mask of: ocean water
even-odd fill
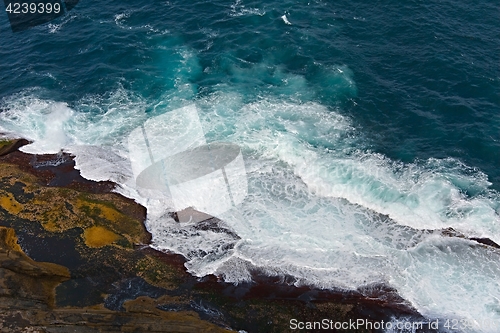
[[[227,281],[236,283],[250,279],[250,270],[257,268],[271,275],[294,275],[297,284],[353,290],[379,283],[390,285],[428,319],[458,320],[459,329],[440,327],[445,332],[500,332],[500,252],[465,239],[442,236],[438,230],[450,227],[469,237],[487,237],[500,244],[500,31],[497,1],[387,1],[383,3],[363,1],[279,1],[217,0],[208,2],[184,1],[88,1],[82,1],[64,17],[20,33],[11,32],[6,15],[0,13],[0,132],[10,136],[22,136],[35,142],[22,150],[34,153],[54,153],[62,150],[73,153],[83,176],[96,180],[113,180],[120,185],[117,190],[148,207],[147,227],[153,234],[153,247],[184,254],[189,271],[197,277],[215,273]],[[160,193],[146,195],[136,187],[132,160],[137,158],[129,143],[130,134],[145,124],[169,127],[156,121],[180,109],[198,115],[205,142],[225,141],[239,145],[245,164],[247,188],[244,199],[219,217],[234,234],[200,230],[189,223],[177,223],[167,215],[174,203]],[[149,137],[160,146],[164,137]],[[209,187],[200,189],[200,193],[211,193]]]

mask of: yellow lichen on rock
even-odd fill
[[[3,248],[7,250],[12,250],[18,252],[22,252],[22,250],[18,243],[18,239],[15,233],[14,229],[2,227],[0,227],[0,248]]]
[[[71,215],[65,207],[64,202],[56,201],[55,203],[48,207],[48,202],[44,202],[44,209],[51,208],[44,212],[40,214],[38,214],[38,219],[42,225],[47,231],[54,232],[61,232],[69,229],[75,226],[71,223],[74,218],[71,218]]]
[[[113,194],[106,194],[100,195],[101,198],[109,201],[103,201],[95,198],[95,195],[85,194],[87,195],[80,195],[76,201],[75,207],[78,211],[82,212],[84,216],[89,217],[93,220],[95,224],[102,225],[114,232],[126,238],[129,242],[139,244],[146,240],[144,237],[146,234],[142,222],[126,215],[114,204],[121,204]]]
[[[91,215],[95,216],[99,216],[99,217],[107,220],[113,222],[117,222],[123,214],[122,214],[115,209],[104,204],[89,201],[79,198],[77,201],[77,207],[81,210],[85,211]]]
[[[7,211],[12,214],[19,214],[21,211],[23,207],[19,202],[17,202],[11,193],[1,193],[0,191],[0,207],[1,207]]]
[[[76,228],[86,229],[95,226],[101,226],[118,236],[114,236],[124,240],[120,245],[126,247],[132,244],[140,244],[148,241],[149,236],[142,223],[141,212],[135,208],[136,204],[113,193],[94,194],[69,188],[48,187],[41,185],[39,179],[14,165],[0,162],[0,182],[5,185],[0,188],[0,216],[6,220],[18,218],[40,223],[47,232],[61,233]],[[130,211],[137,214],[130,216]]]
[[[115,209],[104,205],[99,205],[100,210],[103,217],[110,221],[117,222],[123,214],[122,214]]]
[[[119,235],[115,234],[115,233],[103,227],[99,226],[95,226],[85,230],[83,236],[84,236],[85,244],[89,247],[96,248],[101,247],[112,244],[119,239]]]

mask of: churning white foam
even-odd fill
[[[32,140],[32,144],[22,147],[21,150],[28,153],[43,154],[55,153],[73,146],[81,145],[113,146],[120,143],[125,135],[147,118],[145,111],[146,103],[138,97],[130,94],[121,88],[105,97],[86,97],[77,103],[77,110],[65,103],[41,99],[29,91],[17,94],[2,101],[0,116],[0,131],[17,135]]]
[[[231,9],[230,16],[236,17],[240,16],[255,15],[263,16],[267,13],[264,9],[256,8],[246,8],[246,6],[242,4],[242,0],[237,0],[231,5]]]
[[[291,24],[286,15],[282,15],[281,18],[285,24],[290,25],[291,25]]]
[[[319,197],[343,198],[378,212],[388,215],[399,223],[417,228],[429,228],[434,229],[452,226],[467,233],[491,238],[500,243],[500,218],[498,211],[500,204],[498,194],[488,189],[489,183],[485,174],[454,159],[431,159],[408,164],[393,161],[383,156],[363,149],[363,135],[352,128],[348,119],[335,112],[315,103],[299,104],[264,100],[256,103],[246,104],[232,114],[225,112],[225,118],[233,117],[232,139],[239,144],[245,146],[256,159],[271,159],[273,163],[284,162],[307,186],[309,191]],[[217,123],[217,129],[224,125]],[[466,195],[467,191],[476,195]]]
[[[489,183],[485,174],[454,159],[432,159],[406,164],[394,161],[366,149],[365,138],[340,111],[311,102],[301,103],[265,98],[249,103],[238,93],[217,93],[196,102],[207,141],[229,141],[241,146],[245,159],[248,183],[248,195],[242,203],[224,215],[216,228],[198,228],[194,223],[176,223],[168,213],[172,206],[167,197],[143,198],[134,186],[126,137],[149,118],[145,110],[150,106],[145,101],[120,89],[106,98],[86,98],[73,107],[61,103],[39,99],[28,93],[3,101],[0,117],[0,131],[14,133],[34,141],[25,151],[43,153],[65,150],[76,153],[76,162],[84,177],[96,180],[113,180],[119,184],[118,191],[137,200],[148,208],[147,228],[152,232],[155,248],[179,252],[188,259],[187,266],[191,273],[198,276],[215,273],[230,282],[249,280],[251,267],[258,267],[270,275],[294,275],[298,284],[355,289],[376,282],[388,283],[425,315],[431,318],[456,318],[478,323],[500,321],[500,253],[465,239],[444,237],[440,233],[423,230],[451,227],[469,236],[488,237],[500,244],[499,194],[488,189]],[[484,325],[470,332],[497,332]],[[201,194],[211,188],[199,188]],[[158,107],[153,114],[162,114]]]
[[[73,114],[73,110],[64,103],[50,101],[46,101],[35,98],[17,98],[11,100],[0,114],[1,121],[0,126],[1,131],[9,133],[14,133],[35,142],[23,148],[24,152],[35,153],[39,152],[54,153],[60,152],[61,148],[68,144],[69,139],[66,133],[67,131],[66,124]]]

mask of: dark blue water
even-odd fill
[[[264,93],[293,95],[301,100],[312,99],[327,105],[343,105],[342,111],[351,116],[372,140],[373,149],[395,159],[410,161],[432,157],[455,157],[484,171],[496,189],[500,189],[500,161],[499,70],[500,34],[497,2],[436,1],[424,3],[417,1],[398,1],[379,3],[310,1],[263,3],[256,1],[236,3],[229,1],[193,2],[134,2],[112,1],[104,3],[85,1],[67,16],[47,25],[17,34],[10,32],[6,14],[1,16],[0,73],[0,89],[2,98],[30,88],[44,89],[39,94],[61,101],[73,103],[90,94],[105,95],[120,85],[145,98],[157,99],[174,86],[174,72],[168,70],[169,62],[175,62],[167,49],[159,50],[157,45],[174,46],[184,45],[196,51],[200,61],[190,73],[179,73],[194,86],[193,96],[203,95],[217,89],[217,84],[230,84],[254,96]],[[344,65],[350,69],[357,88],[357,95],[350,89],[342,89],[334,78],[325,77],[322,67]],[[276,73],[277,67],[282,72],[303,75],[311,92],[280,88],[280,77]],[[264,62],[270,66],[259,71],[258,76],[248,77],[245,68]],[[286,13],[293,25],[287,26],[279,17]],[[126,13],[123,19],[116,19],[116,14]]]
[[[285,169],[279,181],[256,176],[249,182],[259,188],[273,188],[269,183],[302,181],[317,197],[340,197],[380,213],[388,214],[399,223],[419,228],[453,227],[495,239],[499,230],[500,150],[500,30],[497,1],[335,1],[187,1],[89,1],[80,2],[69,14],[49,23],[15,34],[10,29],[6,14],[0,14],[0,130],[28,137],[40,145],[32,149],[40,152],[85,145],[113,147],[120,144],[131,130],[149,118],[190,103],[198,105],[208,139],[235,141],[249,153],[249,160],[272,160]],[[480,316],[498,319],[500,311],[498,291],[488,304],[473,311],[455,312],[458,317]],[[413,299],[414,303],[428,313],[443,315],[430,306],[431,299]],[[273,200],[257,191],[247,205]],[[470,295],[479,290],[496,289],[492,279],[483,286],[470,287]],[[442,300],[449,314],[457,299]],[[309,169],[307,165],[331,172],[326,177]],[[301,217],[316,219],[318,209]],[[411,266],[420,269],[434,267],[430,264]],[[456,263],[457,269],[475,260]],[[286,171],[294,174],[294,180],[288,180]],[[319,205],[333,206],[318,199]],[[397,286],[403,280],[391,281]],[[478,277],[485,273],[478,268]]]

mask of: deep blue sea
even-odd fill
[[[36,153],[55,153],[62,149],[75,154],[83,176],[97,180],[111,179],[121,185],[118,190],[148,207],[148,225],[155,247],[184,254],[190,273],[199,276],[215,273],[231,283],[250,279],[250,270],[256,267],[271,275],[293,275],[299,284],[350,290],[381,282],[392,286],[425,317],[463,320],[459,332],[500,332],[500,253],[462,238],[441,236],[439,230],[450,227],[468,237],[487,237],[500,244],[500,30],[498,1],[489,0],[367,1],[275,0],[151,1],[83,0],[67,15],[29,30],[12,33],[6,13],[0,14],[0,132],[12,136],[21,136],[35,141],[23,150]],[[175,202],[139,191],[135,181],[142,156],[133,138],[138,128],[158,147],[148,155],[170,156],[179,144],[161,135],[179,130],[171,123],[188,119],[195,129],[182,134],[186,141],[202,132],[202,143],[224,141],[239,145],[245,162],[247,188],[233,209],[219,216],[241,239],[196,229],[190,223],[175,223],[165,212],[174,210]],[[200,196],[210,197],[212,187],[198,184]]]

